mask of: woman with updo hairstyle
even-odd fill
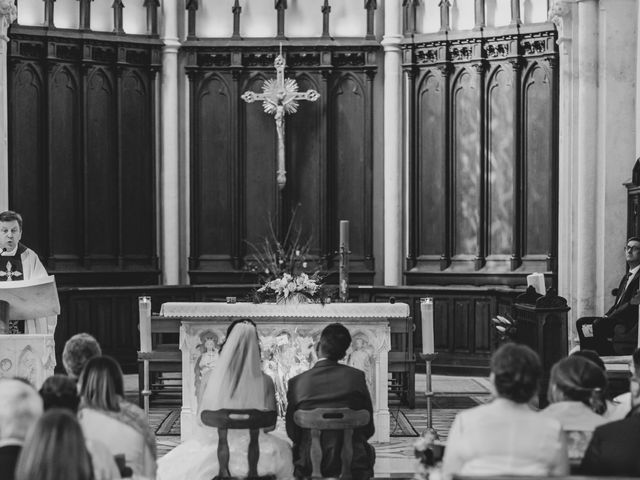
[[[92,462],[86,446],[82,430],[75,416],[67,410],[54,408],[49,410],[42,416],[31,430],[22,449],[16,466],[15,475],[15,480],[93,480]]]
[[[571,463],[577,465],[582,458],[595,428],[610,421],[603,416],[607,408],[605,393],[607,386],[607,381],[603,371],[593,362],[583,357],[572,355],[556,363],[552,368],[547,396],[550,404],[541,414],[548,417],[557,419],[561,424],[567,436],[568,452]]]
[[[449,432],[443,463],[443,473],[446,479],[456,475],[496,476],[507,475],[548,476],[567,475],[569,470],[565,438],[560,423],[555,419],[543,416],[529,405],[537,393],[542,370],[538,355],[529,347],[513,343],[503,344],[492,356],[490,363],[491,373],[490,378],[496,395],[492,402],[459,412]]]

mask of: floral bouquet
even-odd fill
[[[255,293],[255,301],[260,302],[268,300],[274,300],[279,303],[305,303],[314,302],[323,298],[322,291],[320,267],[319,262],[310,255],[310,239],[302,240],[301,228],[295,228],[295,219],[296,211],[294,211],[283,241],[278,240],[271,222],[269,222],[269,235],[258,244],[248,243],[254,253],[248,262],[251,270],[258,274],[263,284]]]
[[[436,442],[439,438],[436,432],[432,430],[425,430],[414,444],[414,454],[418,461],[414,478],[416,480],[424,480],[440,478],[440,471],[437,467],[442,457],[444,449],[443,445]]]

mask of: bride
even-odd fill
[[[219,474],[219,467],[217,459],[217,430],[202,424],[200,420],[201,410],[238,409],[254,409],[268,411],[276,410],[275,390],[271,378],[262,372],[260,366],[260,353],[256,329],[249,321],[235,324],[227,338],[226,343],[203,391],[202,403],[199,407],[197,424],[194,438],[180,445],[158,461],[158,480],[209,480]],[[257,468],[259,476],[274,475],[279,478],[292,478],[293,468],[291,448],[286,441],[263,431],[259,437],[260,454]],[[248,462],[247,453],[249,441],[249,430],[228,430],[228,440],[230,452],[229,469],[232,477],[246,477],[248,473]]]

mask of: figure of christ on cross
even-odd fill
[[[249,103],[262,100],[265,113],[274,115],[278,139],[278,158],[277,181],[279,189],[283,189],[286,183],[284,115],[297,112],[299,100],[308,100],[314,102],[321,96],[318,92],[310,89],[305,92],[298,92],[297,82],[293,79],[285,79],[284,74],[286,63],[282,53],[282,46],[280,46],[280,52],[273,63],[277,74],[275,79],[266,80],[262,87],[263,93],[248,91],[241,95],[242,99]]]

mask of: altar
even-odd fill
[[[330,323],[340,322],[348,328],[352,336],[352,344],[343,362],[364,371],[373,402],[373,414],[376,433],[371,440],[375,442],[389,442],[388,377],[388,353],[391,348],[389,318],[405,318],[409,316],[409,307],[405,304],[364,303],[287,305],[238,303],[234,304],[218,303],[164,303],[161,310],[161,316],[182,318],[180,330],[180,349],[182,353],[182,383],[181,437],[183,441],[191,438],[198,408],[198,395],[210,370],[215,367],[219,346],[224,340],[227,328],[232,321],[239,318],[250,318],[257,324],[261,347],[263,370],[273,378],[276,389],[279,413],[283,414],[286,407],[286,393],[287,383],[290,378],[312,367],[317,359],[314,347],[323,328]]]

